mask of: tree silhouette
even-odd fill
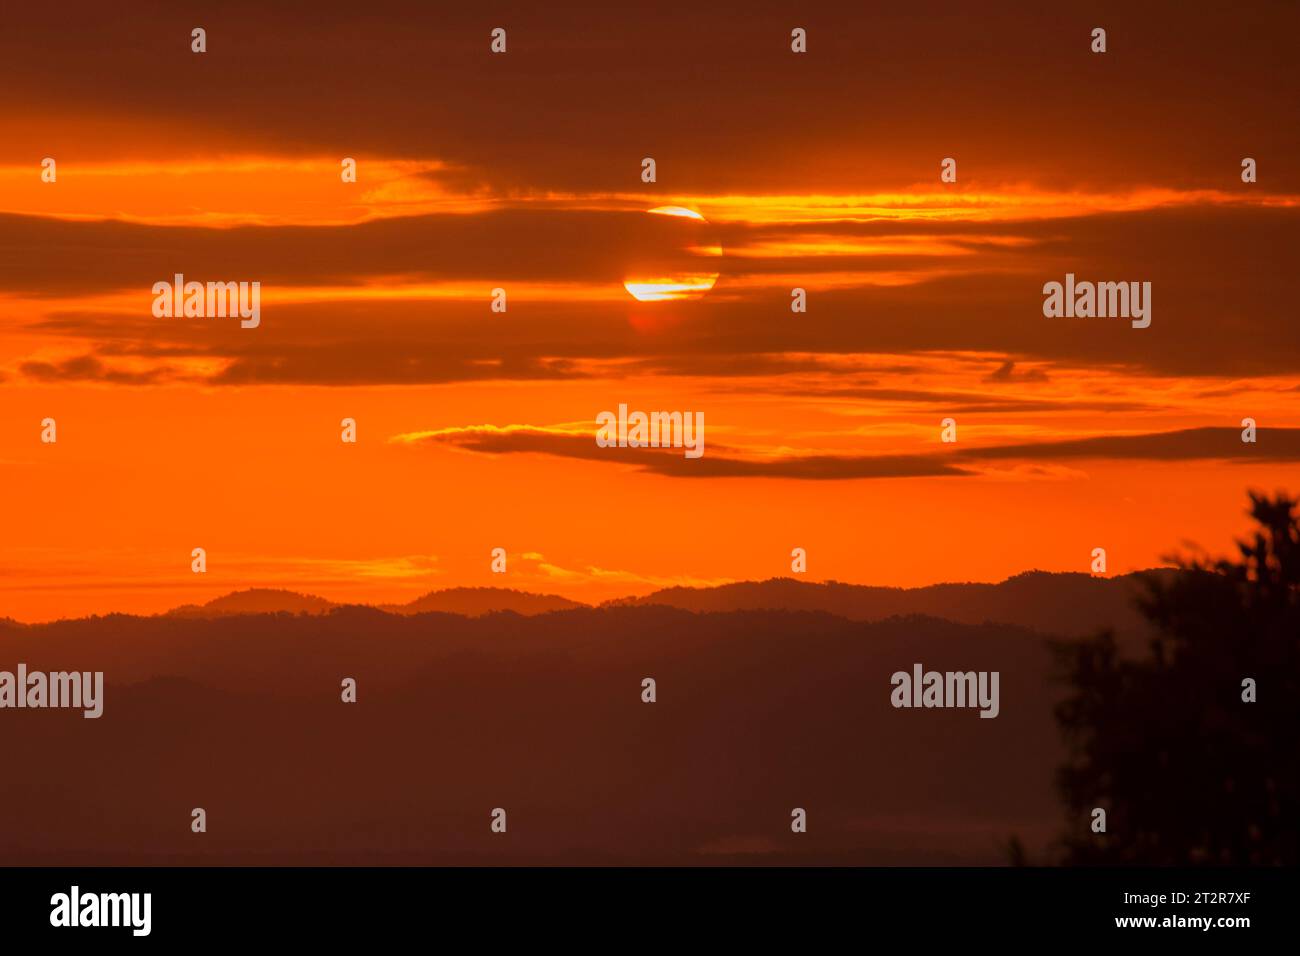
[[[1148,577],[1140,609],[1158,630],[1146,658],[1126,658],[1109,631],[1087,641],[1056,645],[1058,659],[1072,692],[1055,710],[1069,754],[1057,781],[1069,811],[1063,858],[1069,864],[1296,864],[1300,799],[1297,751],[1300,716],[1300,536],[1296,501],[1280,493],[1274,499],[1252,492],[1250,514],[1258,526],[1250,540],[1238,542],[1240,560],[1174,559],[1182,573]],[[1091,828],[1093,808],[1106,810],[1106,833],[1095,833]],[[1244,681],[1255,681],[1257,702],[1247,702]]]

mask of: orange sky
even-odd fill
[[[116,25],[68,37],[24,13],[0,45],[33,85],[0,119],[0,484],[10,505],[0,546],[0,615],[27,621],[110,611],[153,612],[249,586],[289,587],[337,600],[400,601],[441,586],[492,585],[560,593],[582,600],[789,573],[791,547],[808,549],[808,578],[894,585],[1001,578],[1031,568],[1087,571],[1092,547],[1106,547],[1112,574],[1150,566],[1189,541],[1219,553],[1243,530],[1246,488],[1298,490],[1300,351],[1292,293],[1300,196],[1293,158],[1294,84],[1259,83],[1281,59],[1277,41],[1230,19],[1200,22],[1217,70],[1196,66],[1207,47],[1157,31],[1153,15],[1108,11],[1113,54],[1087,53],[1092,14],[1041,14],[1005,29],[1009,53],[947,21],[879,20],[831,7],[810,14],[806,70],[788,51],[789,15],[765,10],[738,26],[702,13],[657,58],[647,51],[660,27],[601,11],[586,30],[565,18],[521,17],[502,63],[488,61],[487,23],[441,23],[438,60],[417,78],[408,34],[381,56],[358,45],[386,28],[363,13],[326,13],[310,32],[286,18],[274,42],[246,30],[257,10],[239,3],[209,20],[210,53],[188,53],[189,14],[161,9],[149,32],[118,41],[156,52],[151,69],[112,47]],[[1041,285],[1069,272],[1083,279],[1153,282],[1153,323],[1043,317]],[[596,448],[595,417],[618,407],[705,413],[706,454]],[[262,282],[262,322],[153,317],[151,285],[179,271],[191,280]],[[685,299],[637,303],[623,284],[679,279],[695,290]],[[1169,85],[1169,69],[1204,87],[1189,138],[1188,92]],[[1230,103],[1205,75],[1254,91]],[[1241,156],[1259,159],[1259,183],[1240,182]],[[574,85],[576,75],[624,76],[638,82]],[[958,183],[938,182],[942,157],[958,158]],[[1245,416],[1261,426],[1257,445],[1237,440]],[[657,157],[658,182],[640,182],[641,157]],[[509,551],[507,574],[488,571],[493,547]],[[340,182],[341,157],[358,159],[358,182]],[[645,214],[667,205],[697,211],[704,219]],[[208,573],[190,573],[191,548],[207,549]],[[358,420],[358,444],[340,442],[342,418]],[[790,312],[791,287],[807,289],[808,312]],[[43,418],[57,419],[58,443],[40,443]],[[957,444],[938,441],[945,417],[958,421]],[[40,181],[43,157],[57,159],[57,183]],[[507,289],[508,312],[488,308],[495,287]],[[733,29],[722,49],[700,37]],[[891,93],[863,101],[869,81]],[[1080,126],[1052,111],[1084,110]]]

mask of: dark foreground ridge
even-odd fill
[[[711,614],[650,606],[568,610],[536,616],[394,615],[370,608],[342,607],[325,614],[271,614],[208,618],[114,616],[0,630],[4,658],[38,669],[104,670],[104,713],[94,722],[68,711],[15,710],[0,721],[0,746],[16,768],[2,794],[5,818],[24,821],[0,849],[9,863],[394,863],[471,862],[976,864],[1006,862],[1006,840],[1015,835],[1030,852],[1042,852],[1061,818],[1051,785],[1061,751],[1050,709],[1058,693],[1042,636],[1006,625],[964,625],[922,616],[863,624],[819,612],[741,611]],[[940,669],[1001,671],[1001,713],[990,721],[971,711],[891,708],[891,674],[919,662]],[[491,833],[490,814],[497,807],[508,813],[507,833]],[[792,809],[807,810],[807,833],[791,832]],[[191,810],[206,810],[207,833],[191,833]],[[357,703],[341,701],[343,679],[356,679]],[[646,677],[656,680],[657,702],[641,700]]]

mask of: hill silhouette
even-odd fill
[[[22,823],[0,834],[0,856],[14,863],[646,863],[997,864],[1011,837],[1033,859],[1050,854],[1061,816],[1052,783],[1067,754],[1052,717],[1070,690],[1055,680],[1054,642],[1106,628],[1139,635],[1129,603],[1140,579],[1033,572],[996,584],[947,584],[909,590],[777,579],[700,589],[676,588],[595,608],[506,588],[448,589],[390,609],[338,604],[288,591],[255,588],[157,617],[113,615],[32,625],[0,620],[0,667],[105,671],[104,717],[89,722],[69,711],[9,710],[0,722],[0,747],[25,770],[0,789],[0,818]],[[917,663],[936,671],[999,671],[1000,715],[988,721],[970,709],[894,709],[890,676]],[[498,805],[510,812],[509,840],[492,839],[487,816]],[[189,832],[189,810],[205,807],[212,825],[201,839]],[[791,807],[805,807],[812,824],[797,840],[788,828]],[[341,681],[357,680],[358,703],[340,701]],[[657,702],[640,700],[645,677],[657,681]],[[86,777],[97,781],[93,801],[85,798]],[[1183,572],[1150,574],[1166,583]]]
[[[1084,636],[1109,627],[1131,640],[1149,635],[1150,625],[1135,607],[1142,592],[1142,576],[1168,577],[1174,571],[1157,570],[1107,578],[1078,573],[1025,572],[998,583],[947,583],[909,589],[826,582],[807,582],[785,577],[756,582],[741,582],[709,588],[672,587],[641,597],[609,601],[606,606],[661,605],[703,612],[768,609],[822,611],[852,620],[875,621],[899,615],[922,614],[962,623],[1002,622],[1067,637]]]
[[[492,587],[457,587],[433,591],[404,605],[380,605],[382,610],[405,614],[440,612],[474,616],[503,611],[508,611],[527,616],[555,611],[581,608],[587,605],[553,594],[539,594],[512,589]]]
[[[1143,591],[1142,577],[1165,580],[1175,571],[1161,569],[1107,578],[1077,573],[1026,572],[997,583],[947,583],[915,588],[878,587],[833,582],[808,582],[786,577],[705,588],[676,587],[605,602],[603,607],[660,605],[695,612],[754,610],[821,611],[855,621],[878,621],[901,615],[920,614],[966,624],[1006,623],[1057,636],[1081,638],[1102,629],[1113,629],[1124,646],[1134,646],[1152,634],[1150,624],[1135,607]],[[404,615],[437,612],[474,616],[506,611],[526,616],[589,607],[561,596],[494,587],[458,587],[432,591],[408,603],[377,605],[377,610]],[[286,590],[255,588],[228,594],[201,605],[185,605],[167,613],[172,616],[205,617],[260,613],[320,614],[341,606],[324,598]]]
[[[408,603],[378,605],[377,609],[396,614],[442,612],[473,616],[505,611],[528,615],[588,606],[556,595],[530,593],[513,589],[489,587],[457,587],[432,591]],[[200,605],[186,604],[166,612],[169,617],[206,618],[235,615],[275,613],[306,614],[321,614],[342,605],[318,596],[281,589],[252,588],[229,593]]]
[[[1060,814],[1051,784],[1063,751],[1050,715],[1060,690],[1047,679],[1052,660],[1045,639],[1024,629],[910,617],[865,624],[819,612],[759,611],[696,613],[654,605],[570,610],[537,615],[396,614],[351,605],[312,615],[262,614],[202,618],[112,616],[0,629],[3,659],[37,669],[104,670],[104,715],[92,721],[70,711],[8,710],[0,722],[0,747],[22,771],[0,787],[0,854],[9,863],[374,863],[491,862],[984,864],[1004,862],[1002,843],[1014,832],[1035,852],[1054,835]],[[970,709],[894,709],[889,676],[917,662],[928,668],[1001,671],[1001,714],[989,721]],[[494,836],[487,825],[492,807],[508,809],[509,833]],[[789,831],[793,807],[808,809],[808,834]],[[208,833],[189,832],[193,807],[208,811]],[[357,680],[357,704],[339,700],[344,677]],[[641,702],[645,677],[657,680],[657,702]]]
[[[213,617],[242,614],[278,613],[283,612],[317,614],[322,613],[337,605],[323,598],[282,589],[252,588],[224,595],[200,605],[189,604],[178,607],[166,612],[169,616],[184,617]]]

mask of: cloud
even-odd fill
[[[856,256],[830,287],[798,257],[768,265],[795,274],[808,290],[809,312],[792,318],[785,277],[754,286],[724,255],[716,290],[697,303],[636,304],[622,291],[621,277],[643,249],[672,245],[679,217],[545,207],[398,219],[342,226],[209,229],[0,216],[0,290],[27,299],[18,327],[66,343],[69,354],[138,358],[128,381],[143,381],[148,360],[194,358],[193,368],[156,372],[157,379],[192,371],[214,384],[366,384],[586,377],[590,361],[639,363],[648,371],[725,376],[781,374],[855,356],[980,352],[1014,361],[991,375],[991,383],[1039,381],[1042,364],[1228,378],[1291,373],[1300,366],[1300,329],[1290,312],[1289,275],[1275,263],[1300,258],[1300,209],[1206,206],[1018,223],[1011,231],[1033,242],[958,256]],[[254,331],[218,321],[152,318],[150,287],[178,271],[190,278],[262,281],[263,325]],[[1042,284],[1069,271],[1082,278],[1153,282],[1153,325],[1140,331],[1117,319],[1053,319],[1042,316]],[[492,336],[483,336],[489,290],[500,284],[510,293],[510,312],[492,318]],[[950,224],[875,223],[880,234],[952,233]],[[45,353],[26,357],[34,377],[59,374]],[[900,267],[913,276],[907,285],[875,284],[875,276]]]
[[[987,383],[1028,382],[1047,382],[1049,377],[1043,369],[1033,368],[1019,372],[1016,371],[1016,363],[1008,359],[1000,364],[995,370],[982,379]]]
[[[567,425],[547,427],[482,425],[396,435],[391,441],[411,445],[432,444],[492,455],[527,453],[636,467],[645,472],[677,478],[784,478],[802,480],[846,480],[915,477],[968,477],[982,474],[979,462],[1008,460],[1025,463],[1020,474],[1058,477],[1062,472],[1049,466],[1056,462],[1087,459],[1162,461],[1217,460],[1260,463],[1300,461],[1300,428],[1261,429],[1257,444],[1242,443],[1238,429],[1200,428],[1169,432],[957,449],[914,455],[811,455],[768,457],[738,457],[737,449],[708,447],[702,459],[686,459],[678,448],[602,448],[594,443],[595,427]]]
[[[171,573],[175,560],[174,555],[138,549],[102,548],[79,554],[52,566],[43,554],[10,554],[0,568],[0,591],[157,590],[186,590],[194,584]],[[257,581],[260,585],[299,588],[346,585],[358,582],[421,582],[444,573],[436,555],[412,553],[350,558],[312,556],[226,553],[219,567],[211,569],[208,577],[224,586],[235,581]],[[105,575],[104,567],[112,568],[112,575]]]
[[[716,478],[721,477],[784,477],[815,480],[857,478],[914,477],[963,474],[961,470],[930,456],[888,456],[866,457],[811,456],[795,458],[743,459],[717,454],[717,443],[707,444],[703,458],[686,459],[681,448],[602,448],[595,443],[595,426],[578,431],[572,427],[492,426],[485,425],[397,435],[391,440],[407,444],[442,444],[486,454],[535,453],[567,458],[634,466],[643,471],[674,477]]]
[[[476,213],[406,216],[350,224],[242,226],[214,228],[133,223],[105,219],[82,221],[0,213],[0,240],[10,247],[0,266],[0,289],[39,296],[89,295],[122,290],[141,290],[147,310],[151,284],[179,272],[202,281],[215,277],[261,281],[264,288],[362,286],[369,282],[418,284],[445,281],[481,283],[483,296],[497,284],[576,281],[621,286],[627,261],[645,249],[672,249],[696,237],[677,217],[650,216],[628,209],[589,210],[541,202],[501,206]]]
[[[1079,399],[1068,397],[1056,399],[1020,398],[994,392],[986,393],[971,391],[944,391],[920,388],[883,387],[868,385],[830,385],[796,385],[786,390],[786,394],[806,396],[814,398],[860,402],[874,408],[882,403],[930,406],[952,414],[963,413],[1047,412],[1062,411],[1131,412],[1158,408],[1158,404],[1131,398],[1117,399]]]
[[[110,367],[93,355],[82,355],[56,362],[28,361],[19,363],[19,370],[26,378],[43,383],[70,382],[96,382],[131,385],[154,385],[180,377],[171,368],[157,367],[141,371],[133,371]]]
[[[573,586],[596,584],[604,585],[617,584],[641,588],[652,587],[658,589],[673,587],[688,587],[701,588],[714,587],[734,582],[729,578],[706,578],[688,575],[664,576],[642,574],[630,571],[589,566],[577,569],[556,564],[537,552],[528,552],[518,556],[518,560],[512,566],[512,572],[526,577]]]
[[[1295,111],[1292,87],[1258,78],[1291,75],[1293,51],[1285,39],[1300,33],[1300,10],[1285,2],[1241,16],[1214,15],[1215,5],[1160,2],[1116,6],[1105,13],[1110,36],[1125,38],[1101,59],[1088,53],[1088,27],[1068,5],[1035,5],[984,30],[971,30],[968,4],[954,0],[888,10],[842,4],[806,10],[810,53],[800,57],[783,50],[792,26],[782,4],[750,5],[740,19],[726,6],[661,0],[652,18],[634,7],[581,3],[567,14],[542,6],[511,9],[509,54],[488,54],[489,21],[475,5],[433,5],[416,0],[370,5],[320,4],[306,29],[301,11],[236,0],[206,12],[210,51],[190,54],[188,11],[164,0],[141,0],[132,18],[89,0],[69,0],[55,19],[38,5],[9,5],[0,51],[11,73],[25,77],[25,96],[10,108],[0,154],[28,163],[38,143],[56,156],[190,152],[220,129],[223,149],[292,147],[316,155],[352,156],[357,144],[393,156],[439,156],[477,183],[542,190],[627,188],[652,129],[662,176],[679,191],[781,187],[845,189],[865,181],[896,187],[936,178],[946,143],[961,143],[959,183],[1052,177],[1070,182],[1169,178],[1220,186],[1226,174],[1224,154],[1205,143],[1249,143],[1258,157],[1300,155],[1300,132],[1276,119]],[[1300,183],[1294,164],[1277,162],[1262,175],[1279,184]],[[1078,136],[1079,117],[1105,117],[1105,135]],[[401,90],[447,91],[420,99],[417,117]],[[1251,91],[1219,109],[1225,88]],[[924,54],[932,68],[918,84],[916,62]],[[1132,144],[1141,142],[1142,163],[1134,164]]]
[[[1251,444],[1241,442],[1241,429],[1203,427],[1169,432],[1115,436],[1101,436],[1053,442],[1021,444],[972,449],[962,452],[966,459],[1028,459],[1044,461],[1079,459],[1106,459],[1140,461],[1171,461],[1216,460],[1244,462],[1279,462],[1300,461],[1300,428],[1259,428],[1257,443]]]

